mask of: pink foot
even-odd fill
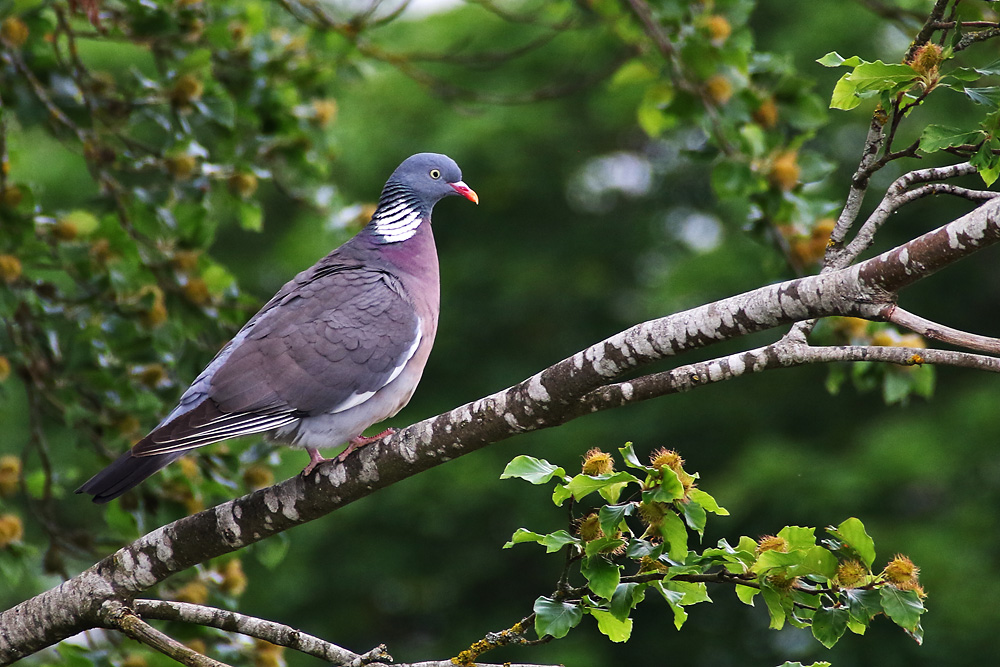
[[[315,467],[321,463],[331,460],[331,459],[322,456],[317,448],[307,448],[306,449],[310,456],[310,463],[303,469],[302,476],[308,476],[313,471]]]
[[[386,437],[395,433],[396,429],[392,428],[388,428],[375,436],[357,436],[350,441],[347,448],[336,457],[337,462],[343,462],[347,458],[349,454],[358,449],[369,444],[379,441]]]
[[[327,458],[322,456],[318,449],[307,447],[306,449],[310,456],[310,462],[302,471],[303,476],[307,476],[311,474],[315,467],[322,463],[332,460],[343,462],[348,456],[352,452],[364,446],[378,441],[397,432],[395,428],[389,428],[374,436],[358,436],[349,441],[347,448],[334,459]]]

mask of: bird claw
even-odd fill
[[[302,470],[302,476],[309,476],[319,464],[329,461],[334,460],[342,464],[352,452],[364,446],[381,440],[398,432],[393,428],[388,428],[375,436],[358,436],[350,440],[344,451],[334,458],[327,458],[322,456],[317,448],[306,448],[310,455],[310,463]]]

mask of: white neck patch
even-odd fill
[[[371,222],[374,232],[387,243],[401,242],[410,238],[415,234],[423,219],[421,212],[418,208],[405,200],[399,200],[376,211]]]

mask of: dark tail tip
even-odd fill
[[[106,503],[118,497],[134,487],[179,457],[183,453],[175,453],[138,457],[128,451],[77,489],[75,493],[85,493],[93,496],[93,502],[100,504]]]

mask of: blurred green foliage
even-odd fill
[[[404,425],[499,389],[635,322],[815,269],[861,153],[876,98],[890,90],[891,76],[877,79],[853,112],[826,111],[843,71],[815,62],[834,51],[867,63],[900,63],[933,2],[860,3],[729,0],[645,3],[594,1],[471,2],[442,13],[392,15],[390,2],[370,12],[347,3],[105,1],[98,28],[60,1],[0,1],[0,160],[0,379],[0,475],[0,521],[11,540],[0,549],[0,604],[5,608],[73,574],[141,533],[209,504],[298,472],[305,461],[251,439],[211,446],[165,471],[119,502],[98,509],[70,492],[160,419],[215,351],[279,285],[354,232],[391,169],[410,153],[431,149],[454,156],[484,204],[473,213],[443,205],[434,214],[443,275],[441,330],[421,388],[394,425]],[[158,596],[227,606],[292,625],[358,651],[384,642],[399,661],[454,656],[486,633],[510,627],[550,592],[562,566],[526,549],[500,550],[517,527],[556,525],[548,494],[497,480],[517,453],[568,462],[596,445],[611,451],[630,440],[641,455],[669,445],[710,480],[714,496],[733,513],[706,526],[701,548],[794,525],[825,526],[858,516],[886,561],[899,550],[917,562],[929,597],[923,646],[877,622],[863,638],[848,634],[829,652],[796,627],[768,633],[769,613],[725,598],[694,608],[680,633],[667,603],[636,607],[629,643],[615,645],[596,632],[579,632],[537,648],[501,648],[486,659],[602,666],[679,654],[691,665],[775,665],[787,660],[853,665],[977,664],[995,651],[1000,543],[1000,426],[993,379],[967,370],[804,369],[750,378],[578,420],[556,430],[532,434],[439,467],[286,535],[164,583]],[[895,135],[898,150],[922,138],[939,151],[922,159],[890,162],[873,176],[869,204],[903,171],[957,154],[993,162],[995,46],[989,40],[961,52],[961,91],[939,89],[908,110]],[[906,292],[906,308],[959,328],[995,334],[1000,286],[991,257],[978,257]],[[968,202],[926,199],[899,212],[879,235],[881,250],[968,211]],[[252,661],[253,648],[179,625],[167,630],[229,662]],[[899,344],[898,331],[844,321],[817,332],[831,340]],[[95,659],[103,665],[141,656],[151,665],[165,662],[128,641]],[[948,20],[997,21],[989,2],[966,0]],[[720,353],[772,337],[764,335],[718,348]],[[66,650],[63,663],[86,656]]]

